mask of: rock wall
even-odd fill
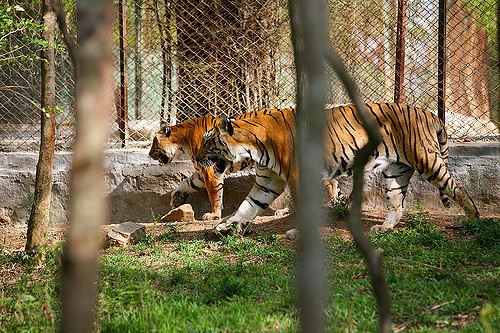
[[[147,148],[134,150],[112,150],[107,152],[105,161],[106,175],[106,198],[109,202],[109,223],[119,223],[127,221],[140,222],[150,222],[169,211],[170,192],[182,180],[193,172],[191,161],[180,161],[164,167],[149,158]],[[474,200],[480,211],[500,216],[500,143],[465,143],[451,145],[450,169],[452,173],[462,184]],[[35,173],[38,153],[0,153],[0,214],[8,215],[14,224],[22,225],[27,223],[33,198]],[[53,194],[51,219],[53,223],[65,223],[68,219],[69,178],[71,166],[71,153],[62,152],[56,153],[53,174]],[[224,216],[234,212],[254,184],[254,176],[250,173],[227,176],[224,190]],[[406,203],[410,204],[415,200],[421,201],[424,209],[429,211],[444,210],[440,203],[437,190],[418,176],[413,176]],[[386,203],[381,189],[383,184],[379,176],[367,173],[366,178],[364,209],[385,211]],[[205,190],[189,196],[188,201],[193,207],[197,219],[211,208]],[[341,189],[347,195],[351,189],[350,179],[341,179]],[[271,208],[276,209],[282,208],[286,203],[287,199],[280,198]],[[461,208],[454,204],[448,212],[462,214]]]

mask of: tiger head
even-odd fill
[[[164,121],[161,121],[160,128],[154,137],[152,145],[150,150],[149,155],[152,159],[157,160],[163,165],[169,164],[173,159],[175,157],[179,157],[179,155],[185,154],[185,150],[182,145],[180,145],[179,138],[175,135],[176,129],[175,125],[171,127]]]
[[[228,118],[223,115],[217,125],[205,133],[203,137],[202,143],[196,157],[197,162],[205,166],[210,166],[216,163],[222,163],[226,164],[232,162],[236,159],[236,156],[231,148],[232,136],[234,133],[234,129],[232,125],[233,118]]]

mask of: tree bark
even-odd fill
[[[37,164],[34,197],[30,217],[28,223],[27,240],[25,248],[26,252],[31,253],[35,253],[40,251],[42,247],[47,241],[47,228],[49,224],[50,216],[50,209],[52,193],[52,172],[54,159],[55,141],[56,116],[55,109],[55,51],[53,47],[56,23],[56,15],[52,7],[51,0],[44,0],[42,4],[43,26],[42,35],[42,39],[50,44],[41,51],[41,71],[42,75],[41,82],[41,133],[39,157]]]
[[[112,66],[111,53],[111,32],[112,2],[108,0],[77,0],[79,48],[76,57],[76,134],[70,184],[70,221],[63,261],[61,288],[62,320],[61,332],[92,332],[93,324],[93,308],[95,296],[95,284],[99,243],[99,226],[105,222],[107,207],[104,197],[103,168],[103,150],[106,139],[108,113],[112,108],[113,99],[111,95]]]
[[[328,35],[326,30],[328,26],[325,14],[327,10],[326,3],[321,0],[297,0],[289,2],[297,81],[297,119],[296,123],[298,160],[300,189],[299,198],[294,198],[297,209],[297,224],[301,234],[300,243],[298,269],[298,292],[302,332],[323,332],[324,302],[324,284],[323,280],[324,268],[321,242],[319,231],[323,218],[321,206],[322,198],[320,171],[323,164],[323,136],[325,121],[326,82],[325,69],[323,63],[323,51]]]

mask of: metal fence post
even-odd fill
[[[395,74],[394,97],[394,101],[398,103],[402,103],[404,95],[404,78],[405,56],[406,23],[407,0],[398,0],[397,28],[396,45]]]
[[[135,4],[135,18],[134,16],[135,24],[134,23],[135,33],[134,56],[135,62],[134,66],[135,88],[135,97],[134,101],[135,113],[135,117],[137,120],[142,119],[142,55],[141,51],[142,45],[142,5],[143,7],[142,0],[138,0]]]
[[[194,2],[135,0],[116,0],[115,37],[112,41],[115,52],[115,107],[109,111],[117,114],[108,125],[113,133],[108,142],[109,148],[146,146],[161,117],[173,123],[204,115],[237,114],[261,108],[285,108],[296,104],[292,49],[286,0],[267,1],[259,0],[242,4],[236,1]],[[449,136],[473,140],[496,139],[499,134],[499,60],[497,48],[497,1],[432,1],[384,0],[383,2],[367,1],[354,4],[344,1],[328,2],[328,9],[335,13],[330,22],[330,37],[356,80],[364,100],[374,102],[394,100],[437,111],[443,121],[446,107],[446,125]],[[34,36],[38,27],[22,26],[23,33],[12,31],[2,39],[8,52],[0,55],[0,151],[26,151],[38,149],[38,112],[32,101],[37,100],[40,84],[39,65],[27,56],[39,48],[37,44],[23,38],[26,34]],[[56,104],[61,112],[57,114],[56,150],[71,150],[75,134],[72,64],[73,51],[69,47],[69,56],[56,47]],[[334,77],[327,96],[327,104],[349,103],[349,97]],[[69,10],[63,40],[75,34],[75,10]],[[39,13],[28,10],[13,15],[40,22]],[[125,63],[127,53],[131,62]]]
[[[446,64],[447,60],[446,53],[446,32],[447,18],[446,20],[447,7],[446,9],[447,1],[445,0],[439,0],[439,7],[438,30],[438,117],[445,123],[446,92]]]
[[[127,36],[126,19],[126,0],[120,0],[118,5],[119,9],[119,45],[120,53],[119,57],[120,79],[120,89],[118,110],[118,118],[119,132],[122,148],[126,148],[126,143],[128,139],[128,82],[126,60],[126,40]]]

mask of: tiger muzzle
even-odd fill
[[[171,159],[160,151],[153,151],[155,152],[150,152],[150,154],[149,154],[151,158],[160,162],[161,164],[166,165],[170,163]]]
[[[206,167],[212,166],[212,165],[216,163],[216,159],[208,156],[203,156],[205,157],[199,158],[198,157],[197,162]]]

